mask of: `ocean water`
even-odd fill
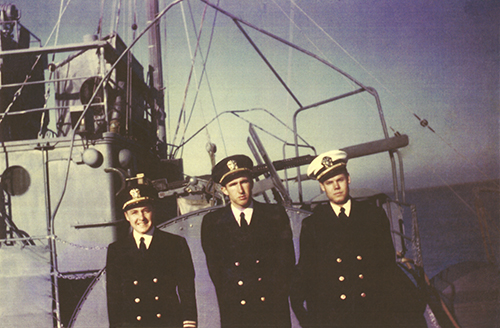
[[[499,185],[499,180],[447,186],[411,190],[406,192],[406,202],[416,204],[424,267],[427,276],[431,278],[443,270],[452,265],[467,261],[475,261],[500,263],[500,235],[499,231],[500,217],[500,194],[496,192],[479,192],[486,219],[481,221],[482,215],[478,215],[475,205],[477,201],[474,190],[477,189],[484,190],[493,188]]]

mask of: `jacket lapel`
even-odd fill
[[[234,217],[230,204],[228,204],[224,209],[223,215],[221,217],[221,224],[228,227],[228,229],[232,229],[233,230],[239,228],[239,226],[237,222]]]
[[[261,221],[264,220],[265,220],[266,214],[262,207],[260,203],[254,200],[253,203],[253,212],[251,220],[251,225],[253,225],[255,227],[259,225],[260,225]]]

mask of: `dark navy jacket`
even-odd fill
[[[294,250],[289,218],[282,206],[261,203],[254,201],[253,206],[254,210],[250,224],[243,233],[233,215],[230,205],[206,215],[203,220],[201,234],[202,244],[206,257],[209,272],[217,293],[222,327],[290,327],[290,316],[288,299],[292,273],[295,262]]]
[[[311,216],[303,220],[300,238],[300,256],[291,297],[293,310],[303,327],[386,327],[391,322],[392,298],[390,286],[395,268],[395,253],[390,232],[390,225],[384,210],[364,202],[353,201],[349,218],[343,222],[338,218],[329,204],[317,206]],[[307,309],[303,305],[306,301]]]
[[[109,321],[111,327],[181,327],[184,320],[197,321],[194,278],[195,274],[190,251],[184,238],[155,229],[149,249],[144,256],[141,255],[131,234],[126,238],[111,244],[108,249],[107,258],[107,292]]]

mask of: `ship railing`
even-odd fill
[[[149,129],[149,124],[153,124],[156,119],[153,111],[155,98],[154,86],[148,86],[144,79],[144,72],[142,67],[135,58],[130,59],[121,57],[121,53],[127,48],[117,34],[104,40],[76,43],[65,45],[41,47],[0,51],[0,59],[10,57],[41,56],[45,57],[49,54],[61,54],[74,52],[65,59],[59,62],[46,63],[46,58],[36,65],[43,65],[50,73],[50,78],[43,78],[36,81],[29,81],[0,84],[0,90],[41,85],[47,90],[53,87],[56,91],[52,95],[50,91],[45,91],[45,103],[39,102],[38,107],[26,108],[20,108],[0,114],[0,118],[55,110],[68,112],[59,112],[56,116],[56,136],[65,135],[72,129],[78,129],[78,132],[117,132],[123,135],[143,136],[145,131]],[[63,67],[69,62],[91,49],[104,49],[101,53],[97,54],[100,67],[105,67],[104,71],[96,74],[81,72],[76,76],[63,77],[53,76],[54,72]],[[75,99],[67,99],[70,103],[60,97],[66,90],[57,91],[65,82],[76,81],[78,85],[92,78],[103,79],[105,75],[109,77],[98,90],[105,90],[102,96],[93,98],[90,104],[81,99],[77,99],[81,92],[75,89],[72,93],[79,92]],[[74,119],[66,116],[69,111],[72,117],[78,113],[85,113],[87,107],[94,108],[103,108],[103,113],[94,118],[96,122],[101,122],[98,128],[86,127],[82,128],[74,127]],[[112,117],[115,105],[108,95],[110,88],[115,93],[123,92],[123,101],[121,130],[117,131]],[[129,87],[120,86],[115,73],[109,74],[109,72],[124,69],[113,65],[118,59],[127,66],[127,84],[134,84],[133,94],[138,96],[142,99],[135,99],[133,95],[128,95]],[[154,146],[154,140],[150,141]]]
[[[386,212],[391,224],[391,232],[395,241],[398,258],[403,262],[407,262],[406,256],[408,252],[407,242],[411,242],[412,255],[413,259],[410,262],[418,266],[423,267],[422,253],[416,206],[415,205],[392,199],[388,196],[384,203]],[[411,228],[410,236],[407,234],[405,230],[405,224]],[[410,210],[410,218],[404,215]]]
[[[205,3],[219,12],[231,18],[243,35],[268,67],[285,90],[298,107],[293,117],[293,127],[295,150],[295,156],[299,158],[299,135],[297,129],[297,117],[299,113],[309,109],[318,107],[329,103],[365,92],[371,95],[376,103],[378,114],[384,135],[386,139],[390,138],[384,116],[379,96],[375,89],[365,85],[346,72],[335,66],[328,61],[303,48],[302,48],[291,42],[258,27],[226,11],[220,7],[205,0],[201,1]],[[303,105],[274,67],[243,27],[243,25],[256,31],[283,44],[288,47],[316,60],[348,80],[353,86],[354,90],[308,105]],[[394,156],[395,151],[389,150],[388,152],[391,163],[394,193],[398,199],[401,192],[397,177],[397,165]],[[302,182],[301,177],[300,166],[297,166],[297,182],[299,203],[303,202]],[[280,182],[275,181],[278,189],[282,195]],[[272,180],[276,180],[270,166]],[[289,195],[283,195],[285,203]]]
[[[0,240],[0,244],[12,245],[13,243],[18,242],[31,242],[37,240],[46,240],[51,238],[50,234],[45,236],[39,236],[19,237],[12,237],[1,239]]]
[[[281,192],[275,183],[276,180],[286,185],[286,189],[284,193],[291,199],[289,182],[292,181],[296,183],[311,179],[307,175],[303,174],[299,176],[295,176],[289,177],[286,170],[292,168],[307,165],[316,157],[316,153],[315,148],[307,145],[300,145],[298,146],[311,149],[314,155],[306,155],[290,158],[286,158],[285,146],[295,146],[295,144],[285,143],[283,147],[283,160],[262,163],[259,153],[253,148],[253,144],[247,140],[251,150],[257,162],[257,166],[253,170],[255,177],[264,174],[265,179],[256,182],[254,189],[257,188],[260,195],[267,190],[276,189]],[[388,151],[398,155],[400,172],[399,176],[402,196],[402,201],[405,202],[404,189],[404,179],[403,164],[399,155],[398,148],[404,147],[408,145],[409,139],[407,135],[396,135],[396,136],[388,138],[350,146],[342,148],[348,155],[349,159],[351,159]],[[272,180],[273,173],[270,167],[275,171],[285,170],[285,176],[284,180],[277,176]],[[299,199],[299,202],[291,201],[289,205],[303,205],[307,202]],[[267,155],[261,144],[259,150],[261,154]],[[399,194],[395,194],[395,201],[400,201]],[[252,138],[257,137],[254,131]]]

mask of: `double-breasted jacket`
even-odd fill
[[[142,255],[132,235],[111,244],[108,249],[107,258],[107,292],[109,323],[111,327],[182,327],[185,320],[196,321],[197,315],[194,278],[195,274],[190,250],[184,238],[155,229],[149,249]]]
[[[214,284],[217,294],[222,327],[290,327],[290,315],[288,298],[295,258],[289,218],[282,206],[261,203],[253,201],[253,213],[250,225],[242,230],[234,217],[230,205],[206,215],[202,223],[201,237],[210,276]]]
[[[291,296],[292,307],[302,326],[307,327],[383,327],[390,322],[392,303],[390,285],[395,268],[395,254],[390,229],[390,224],[383,209],[367,203],[353,200],[349,218],[342,220],[337,217],[330,204],[318,205],[311,216],[303,220],[300,238],[300,255]]]

